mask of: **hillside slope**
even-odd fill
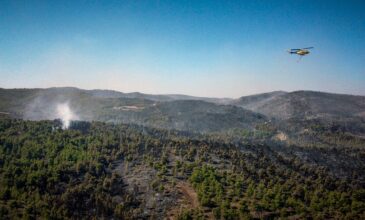
[[[272,117],[280,119],[299,118],[303,119],[320,118],[328,118],[332,119],[337,118],[364,117],[365,115],[365,97],[363,96],[344,95],[310,91],[298,91],[289,93],[281,92],[276,92],[243,97],[230,103],[232,104],[261,113],[269,117]]]
[[[90,121],[94,120],[112,122],[134,123],[148,126],[202,132],[227,130],[237,128],[253,128],[257,123],[261,123],[265,121],[265,116],[234,106],[216,104],[216,103],[199,100],[199,97],[194,97],[179,95],[147,95],[139,93],[129,93],[129,94],[106,90],[84,90],[67,87],[63,88],[35,89],[0,89],[0,112],[10,113],[13,117],[34,120],[53,119],[60,118],[59,105],[68,105],[72,114],[71,120],[83,120]],[[210,100],[217,101],[220,99],[201,98]]]
[[[171,131],[131,125],[96,122],[74,122],[68,130],[61,129],[61,121],[26,121],[15,119],[0,120],[0,219],[7,219],[365,219],[365,175],[363,171],[365,167],[364,149],[344,148],[327,148],[272,145],[257,143],[246,144],[228,139],[220,140],[203,135],[198,138],[193,138]]]
[[[259,124],[264,123],[274,118],[273,124],[280,130],[285,130],[290,133],[301,133],[308,129],[305,125],[310,122],[313,126],[323,126],[330,129],[338,125],[342,131],[348,131],[356,135],[363,136],[365,129],[365,96],[360,96],[333,94],[320,92],[306,91],[287,92],[279,91],[243,97],[234,100],[196,97],[181,95],[151,95],[139,93],[125,93],[109,90],[85,90],[69,87],[62,88],[36,89],[0,89],[0,113],[11,117],[35,120],[61,118],[57,107],[62,104],[68,105],[73,115],[71,119],[76,120],[116,122],[131,123],[161,128],[184,130],[198,132],[210,132],[229,131],[233,129],[253,129]]]

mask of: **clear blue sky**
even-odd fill
[[[137,91],[148,93],[180,93],[200,96],[233,97],[276,90],[312,90],[365,95],[365,1],[302,1],[298,0],[288,1],[270,0],[260,1],[138,1],[32,1],[0,0],[0,88],[27,87],[74,86],[87,89],[111,89],[127,92]],[[298,57],[287,54],[286,49],[313,46],[313,52],[297,63]]]

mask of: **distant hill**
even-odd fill
[[[203,98],[181,95],[151,95],[139,93],[125,93],[108,90],[83,90],[75,88],[66,87],[62,88],[36,89],[0,89],[0,112],[5,112],[15,117],[33,120],[50,119],[58,118],[57,106],[63,103],[67,103],[74,115],[74,119],[91,121],[94,120],[113,122],[135,123],[155,127],[169,128],[184,130],[204,132],[213,131],[220,131],[237,128],[253,128],[257,123],[261,123],[265,121],[265,116],[239,107],[226,105],[221,105],[216,103],[229,101],[226,99]]]
[[[204,132],[217,131],[223,131],[234,128],[253,128],[255,124],[264,122],[267,118],[260,114],[234,106],[226,105],[218,105],[216,104],[198,100],[176,100],[178,101],[162,102],[142,110],[139,116],[142,116],[145,123],[145,125],[153,126],[157,124],[159,127],[168,128],[172,128],[180,130],[192,130]]]
[[[288,119],[292,118],[309,119],[315,118],[330,119],[335,119],[357,117],[365,117],[365,97],[361,96],[334,94],[321,92],[307,91],[296,91],[291,93],[281,92],[275,92],[243,97],[233,101],[230,104],[236,105],[253,111],[261,113],[269,117],[273,117],[279,119]]]
[[[287,93],[288,92],[280,91],[273,91],[275,92],[264,93],[253,95],[240,97],[240,98],[233,100],[228,104],[230,104],[243,107],[249,109],[255,109],[255,110],[259,109],[267,103],[274,99]]]
[[[146,99],[150,100],[164,102],[164,101],[185,100],[201,100],[209,102],[211,102],[219,104],[226,104],[232,101],[233,101],[233,99],[227,98],[217,98],[203,97],[187,96],[189,95],[174,94],[156,95],[140,93],[139,92],[125,93],[115,91],[111,90],[84,90],[96,97],[107,98],[131,98]]]
[[[74,119],[91,121],[95,120],[113,122],[135,123],[147,126],[204,132],[225,131],[235,129],[253,128],[258,124],[266,122],[273,118],[276,122],[280,121],[280,127],[287,125],[293,126],[293,122],[299,127],[304,124],[306,120],[318,120],[326,125],[334,122],[349,130],[361,131],[365,129],[365,97],[309,91],[284,92],[278,91],[242,97],[237,99],[229,99],[198,97],[182,95],[154,95],[139,93],[125,93],[109,90],[85,90],[69,87],[61,88],[35,89],[0,89],[0,111],[2,115],[32,120],[51,119],[58,118],[57,105],[67,103],[74,114]]]

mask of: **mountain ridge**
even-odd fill
[[[234,129],[254,128],[257,124],[267,122],[272,119],[282,121],[293,119],[297,121],[319,119],[327,124],[332,122],[348,124],[365,124],[365,96],[360,96],[299,90],[294,92],[276,91],[248,96],[243,96],[237,99],[199,97],[180,95],[155,95],[140,93],[125,93],[112,90],[85,90],[72,87],[53,87],[45,89],[0,89],[0,112],[8,113],[13,117],[33,120],[52,119],[59,117],[56,112],[58,103],[64,103],[68,104],[79,120],[91,121],[96,120],[112,122],[134,123],[156,127],[171,129],[202,131],[218,131]]]
[[[0,90],[0,112],[9,112],[13,117],[34,120],[54,119],[61,117],[58,111],[59,104],[66,104],[72,111],[73,119],[89,121],[96,120],[110,122],[137,123],[137,124],[170,129],[189,130],[203,132],[222,131],[223,129],[242,128],[254,128],[255,124],[265,121],[265,116],[236,106],[226,105],[222,105],[209,99],[210,102],[204,99],[192,98],[188,96],[173,97],[165,96],[159,96],[137,93],[126,94],[113,91],[87,90],[64,87],[62,88],[36,89],[24,90]]]
[[[361,96],[342,94],[327,93],[323,92],[298,90],[300,91],[288,92],[279,92],[259,94],[254,96],[250,96],[242,97],[231,104],[233,104],[261,113],[269,117],[272,117],[280,119],[299,118],[313,118],[330,117],[334,118],[339,117],[351,117],[360,116],[365,110],[365,96]]]

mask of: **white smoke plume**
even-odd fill
[[[67,103],[63,103],[57,104],[56,110],[57,108],[57,118],[60,118],[62,121],[63,125],[63,129],[68,129],[72,120],[77,120],[78,118],[72,111],[68,103],[66,102]]]

